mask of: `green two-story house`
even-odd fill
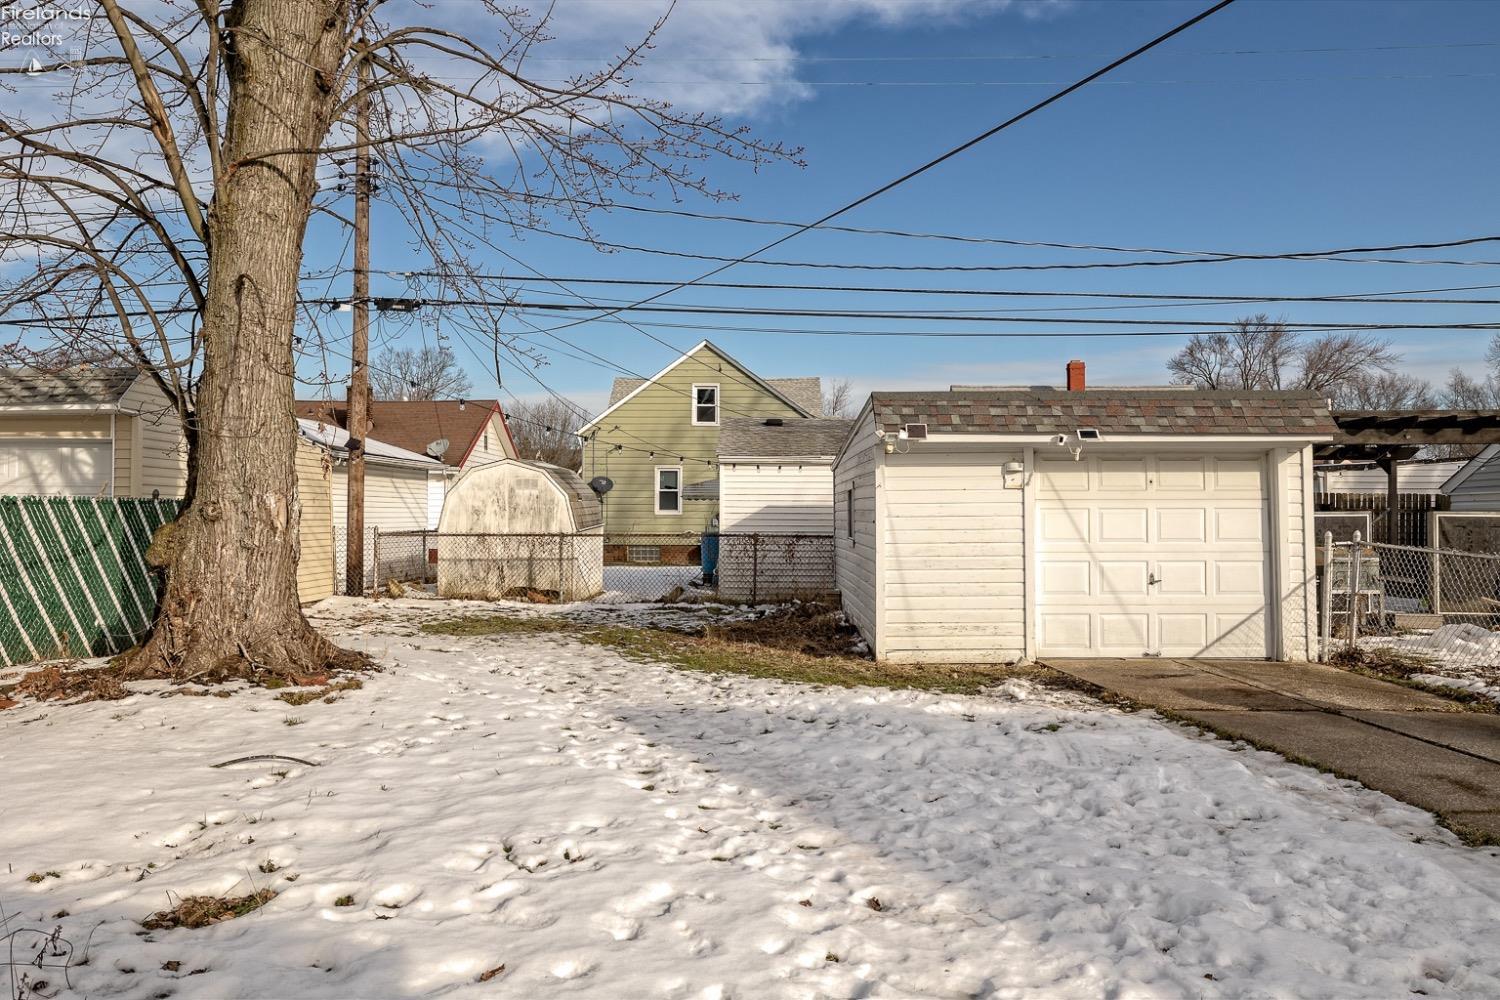
[[[612,539],[614,545],[638,545],[643,549],[670,545],[670,540],[644,538],[648,535],[700,534],[718,512],[718,472],[715,461],[721,423],[725,416],[798,419],[820,415],[822,382],[818,377],[762,378],[705,339],[649,379],[616,378],[607,408],[577,432],[583,440],[583,477],[605,476],[615,485],[604,497],[605,531],[610,536],[641,535],[640,540]],[[659,554],[663,561],[672,561],[665,550]]]

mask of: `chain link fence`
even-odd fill
[[[1322,644],[1325,659],[1346,655],[1393,654],[1399,665],[1440,674],[1500,677],[1500,555],[1367,542],[1357,532],[1349,542],[1337,542],[1326,532],[1321,547],[1322,571],[1320,581]]]
[[[705,534],[465,534],[430,531],[377,532],[369,553],[376,585],[387,592],[426,593],[442,597],[547,603],[592,600],[617,603],[654,602],[668,600],[721,600],[736,603],[775,603],[824,595],[834,591],[834,543],[828,535],[749,533]]]

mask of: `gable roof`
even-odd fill
[[[604,418],[650,384],[654,383],[706,347],[756,382],[760,386],[805,417],[815,416],[821,409],[821,379],[817,377],[782,379],[764,379],[736,360],[710,341],[704,339],[648,379],[632,378],[615,378],[607,408],[575,432],[581,434],[600,423]],[[798,395],[800,399],[788,394],[787,390]],[[783,383],[787,388],[778,387],[777,383]]]
[[[516,450],[497,400],[424,400],[420,401],[374,400],[370,402],[371,436],[409,452],[425,456],[427,445],[440,438],[449,439],[450,446],[441,458],[442,465],[456,468],[462,465],[491,418],[498,414],[510,444],[509,453],[514,455]],[[295,416],[347,429],[347,403],[343,401],[304,400],[294,403]]]
[[[0,408],[14,407],[79,406],[117,404],[139,375],[137,368],[125,366],[80,366],[54,372],[22,367],[0,369]]]
[[[722,420],[717,452],[719,457],[809,458],[820,457],[832,458],[838,451],[853,424],[852,420],[827,418],[789,419],[771,425],[765,418],[733,417]]]
[[[1323,397],[1317,393],[1294,391],[1196,391],[1104,388],[1076,391],[1040,387],[1031,389],[946,392],[876,392],[871,397],[874,422],[883,433],[897,432],[906,423],[926,423],[930,434],[1067,434],[1081,427],[1117,434],[1222,435],[1243,436],[1291,435],[1321,437],[1337,435],[1338,429]]]
[[[429,467],[434,470],[442,468],[442,463],[426,455],[413,452],[370,437],[365,440],[366,460],[374,464]],[[297,418],[298,430],[302,437],[333,452],[347,452],[349,435],[345,429],[311,419]]]
[[[1489,462],[1500,450],[1500,445],[1492,445],[1487,446],[1460,468],[1437,489],[1440,494],[1449,494],[1459,487]]]

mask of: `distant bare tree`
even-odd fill
[[[1389,343],[1359,332],[1335,333],[1308,340],[1281,322],[1260,314],[1239,320],[1232,330],[1221,333],[1194,335],[1184,347],[1166,363],[1174,383],[1212,389],[1276,390],[1302,389],[1334,396],[1352,386],[1391,371],[1399,360]]]
[[[371,385],[376,398],[390,400],[429,400],[463,398],[472,392],[472,383],[451,351],[445,348],[424,346],[418,349],[389,348],[382,352],[371,367]]]
[[[1430,383],[1415,376],[1381,372],[1351,381],[1340,386],[1334,396],[1335,406],[1340,409],[1411,409],[1432,408],[1436,406],[1436,396]]]
[[[822,415],[826,417],[849,418],[853,416],[857,406],[853,385],[850,379],[842,378],[830,380],[824,393],[822,403]]]
[[[575,433],[583,423],[583,417],[563,402],[554,398],[517,403],[506,409],[507,422],[521,458],[538,460],[574,470],[581,468],[582,454],[581,444]]]

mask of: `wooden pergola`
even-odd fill
[[[1470,445],[1478,447],[1500,443],[1500,410],[1481,410],[1402,409],[1398,410],[1355,410],[1333,411],[1333,418],[1340,431],[1333,441],[1317,446],[1314,457],[1320,461],[1372,461],[1387,474],[1387,515],[1392,518],[1399,505],[1399,462],[1410,458],[1428,445]]]

